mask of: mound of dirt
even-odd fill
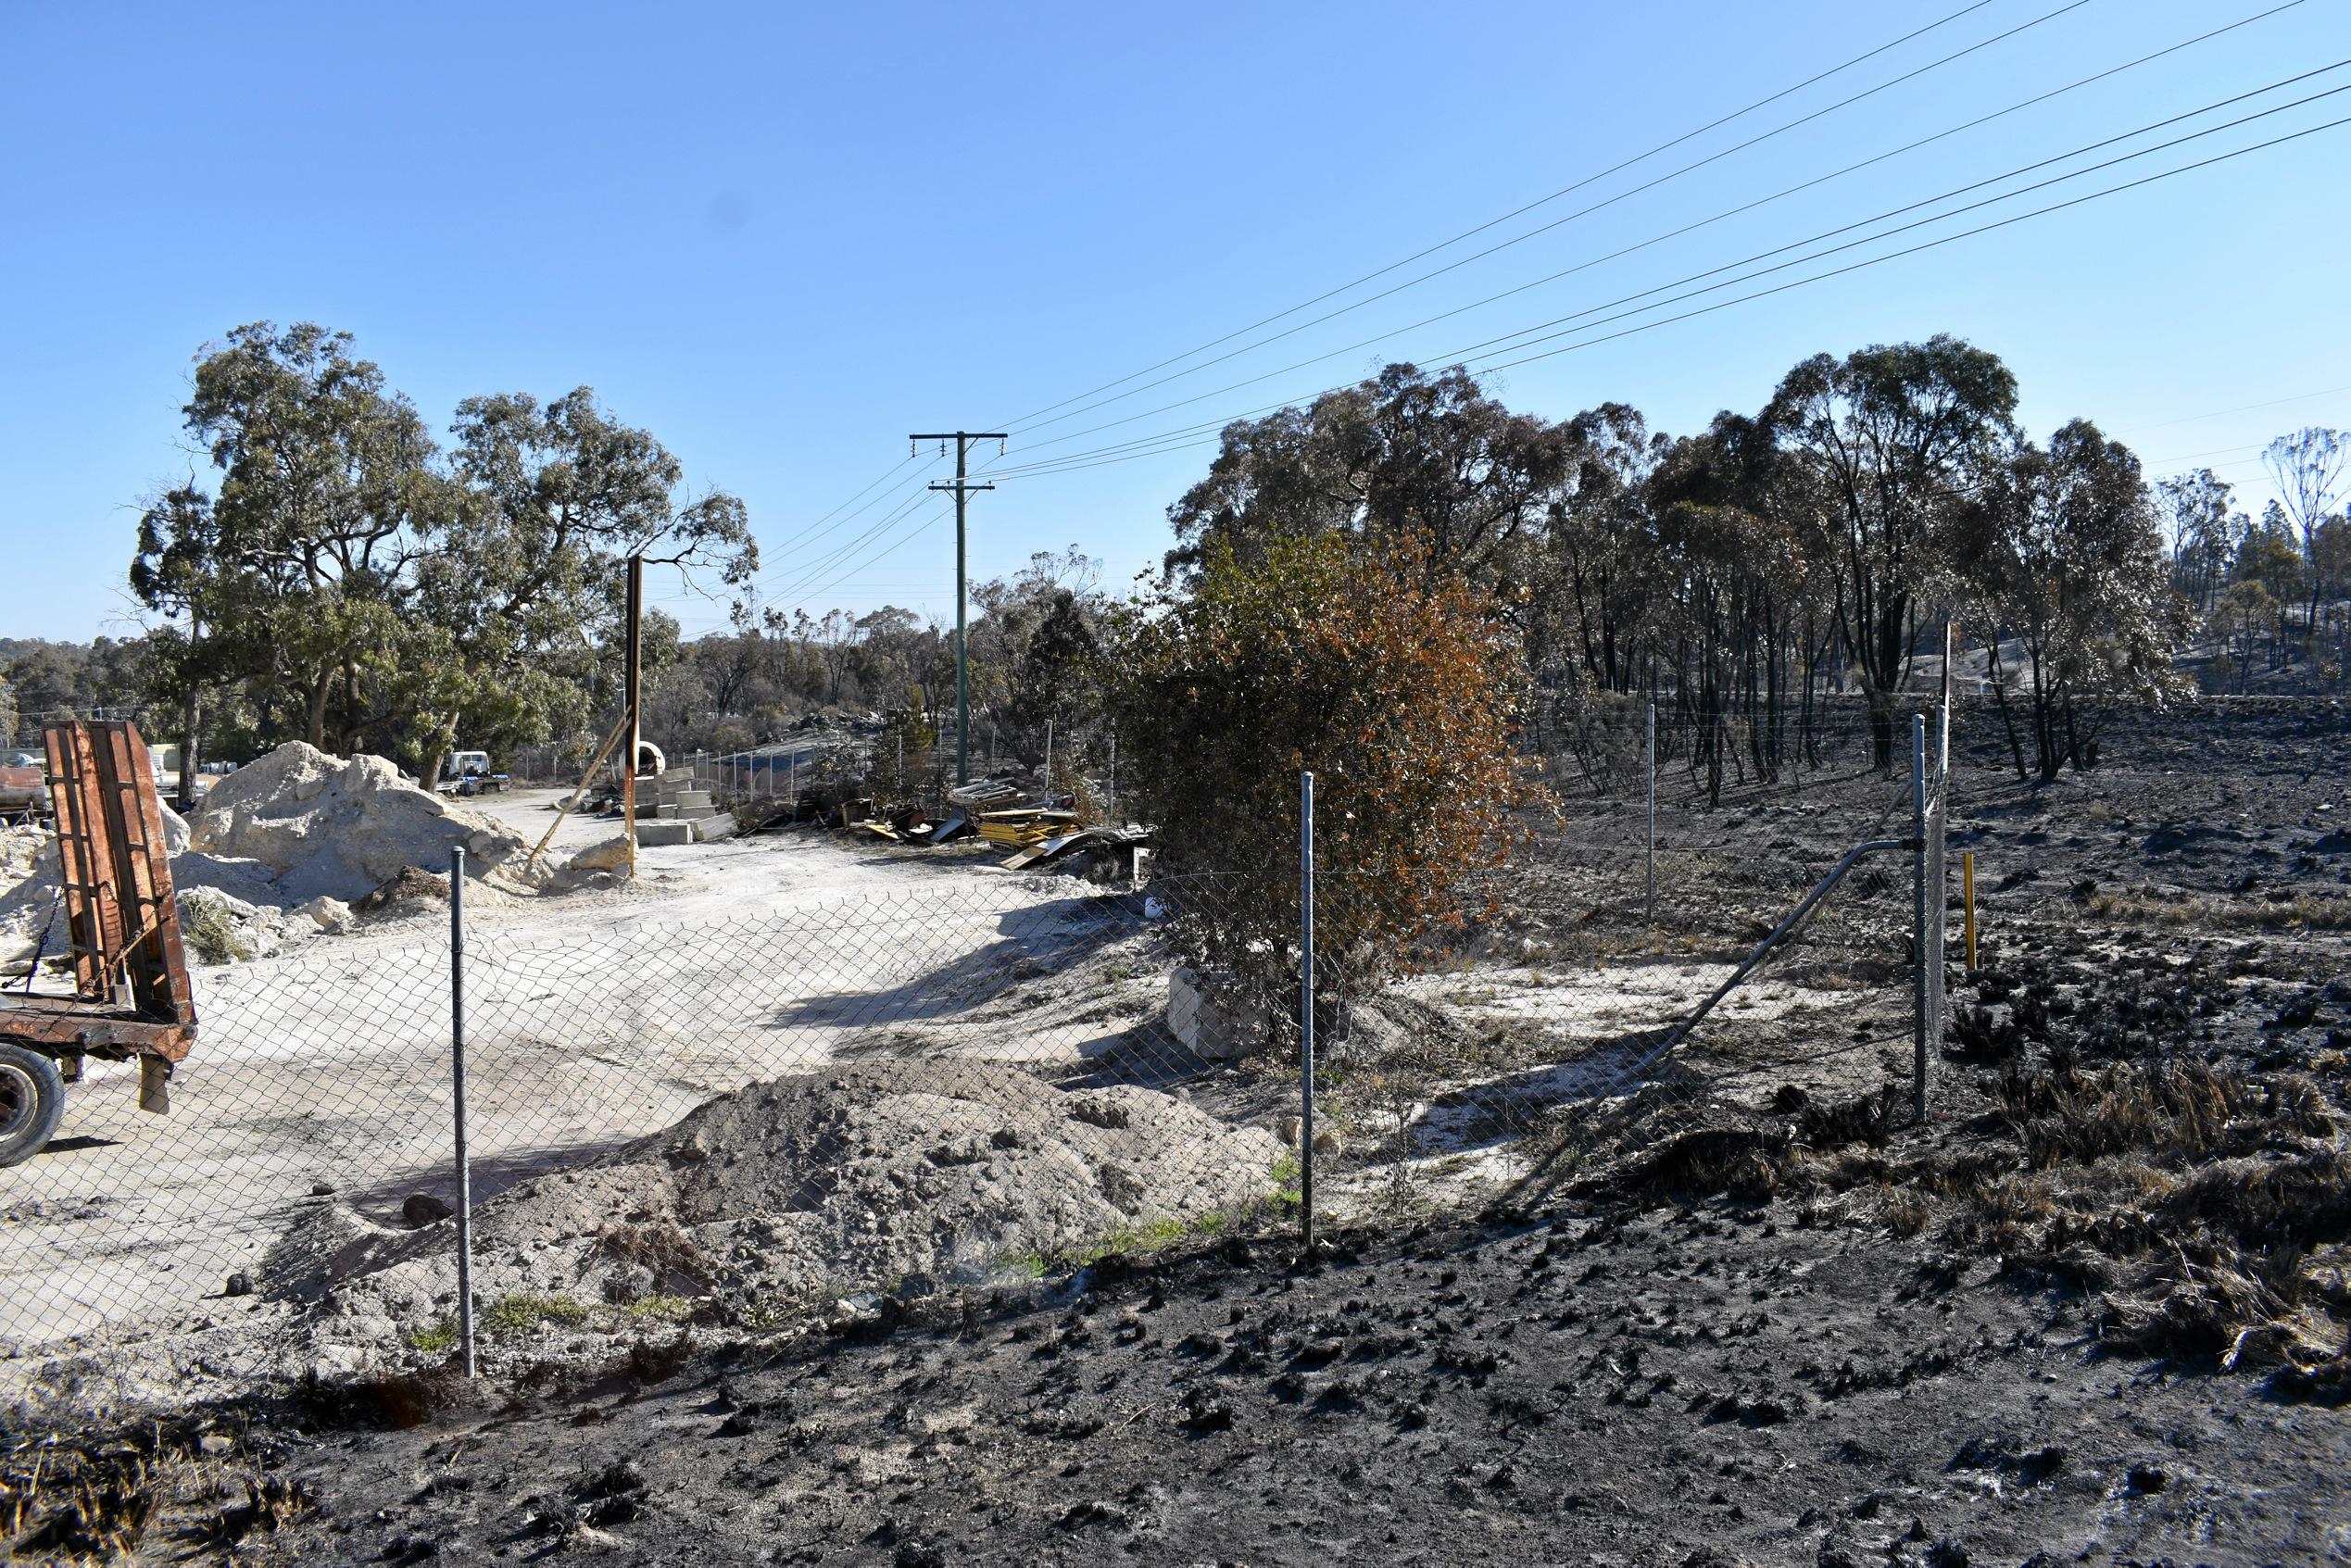
[[[859,1067],[758,1084],[707,1103],[673,1127],[588,1168],[534,1179],[476,1210],[474,1280],[485,1313],[504,1299],[623,1305],[655,1298],[724,1295],[749,1311],[874,1288],[911,1275],[978,1277],[1155,1225],[1184,1223],[1266,1195],[1280,1147],[1263,1130],[1227,1128],[1179,1098],[1130,1085],[1059,1092],[1020,1071],[987,1064],[936,1061]],[[413,1232],[373,1223],[340,1203],[316,1210],[264,1262],[261,1290],[284,1299],[327,1302],[321,1338],[380,1352],[449,1312],[454,1299],[453,1233],[446,1223]]]
[[[407,782],[388,759],[363,754],[345,760],[294,741],[227,776],[209,792],[192,825],[192,847],[199,853],[257,860],[272,873],[277,903],[290,907],[323,896],[348,902],[358,900],[409,869],[446,870],[451,847],[462,845],[479,875],[524,860],[529,846],[496,822]]]
[[[44,828],[37,826],[0,827],[0,973],[19,973],[28,962],[50,916],[58,881],[55,837]]]

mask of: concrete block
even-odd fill
[[[1179,967],[1170,975],[1167,1014],[1168,1027],[1179,1044],[1205,1060],[1221,1060],[1241,1057],[1264,1039],[1269,1022],[1264,1009],[1228,1009],[1227,999],[1218,996],[1209,983],[1188,967]]]
[[[733,836],[738,830],[737,821],[732,813],[717,813],[694,820],[692,824],[696,842],[710,842]]]
[[[637,838],[640,848],[690,844],[694,839],[694,828],[691,822],[672,818],[638,822]]]

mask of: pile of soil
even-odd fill
[[[49,919],[58,880],[55,836],[42,826],[0,827],[0,973],[20,973]]]
[[[273,953],[289,941],[332,925],[317,909],[289,910],[282,908],[270,869],[256,860],[191,851],[187,824],[166,807],[163,817],[182,924],[192,958],[199,963],[246,960]],[[0,830],[0,976],[18,978],[29,972],[39,952],[54,962],[67,950],[68,937],[57,898],[59,874],[56,835],[47,826],[29,825]]]
[[[597,1316],[647,1303],[723,1299],[733,1316],[757,1316],[922,1277],[974,1279],[1035,1272],[1049,1258],[1156,1224],[1179,1226],[1266,1196],[1281,1148],[1264,1130],[1228,1128],[1176,1096],[1127,1085],[1060,1092],[1012,1068],[930,1060],[848,1069],[761,1083],[709,1102],[669,1129],[584,1169],[534,1178],[476,1210],[474,1288],[486,1311],[502,1299],[560,1303],[546,1319],[592,1336],[612,1328]],[[455,1298],[453,1226],[437,1221],[415,1231],[376,1223],[342,1202],[315,1210],[264,1262],[258,1286],[264,1295],[322,1305],[318,1341],[365,1355],[393,1351],[451,1311]]]
[[[464,845],[474,874],[514,891],[547,884],[550,873],[523,872],[529,846],[499,823],[409,784],[385,758],[366,755],[342,759],[298,742],[282,746],[215,784],[192,824],[165,808],[166,838],[191,959],[197,963],[226,963],[270,956],[297,940],[349,929],[353,909],[400,912],[416,902],[417,883],[439,870],[444,902],[449,847]],[[44,826],[0,829],[0,973],[21,974],[30,965],[55,900],[58,873],[54,834]],[[63,933],[52,930],[49,952],[62,950]]]
[[[383,758],[362,754],[346,760],[297,741],[284,745],[224,779],[207,795],[193,825],[193,847],[200,852],[258,861],[270,871],[280,905],[298,905],[321,896],[346,902],[358,900],[410,868],[446,870],[451,847],[463,846],[478,875],[523,860],[529,847],[521,837],[493,820],[410,784]]]

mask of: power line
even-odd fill
[[[906,517],[920,504],[927,491],[917,489],[865,530],[820,558],[800,567],[786,587],[771,591],[771,598],[784,599],[802,592],[809,583]]]
[[[919,487],[926,475],[918,471],[872,497],[824,527],[804,533],[797,542],[799,547],[804,549],[819,540],[837,532],[864,513],[892,497],[911,491],[917,495],[921,494]],[[916,459],[917,454],[901,460],[889,472],[893,474]],[[763,578],[785,569],[780,563],[759,575]],[[805,572],[809,568],[796,563],[790,570]],[[852,539],[849,547],[854,548],[857,541]],[[841,513],[842,508],[836,507],[835,513]],[[873,490],[875,485],[868,484],[867,490]],[[887,518],[882,526],[886,526]]]
[[[2345,117],[2098,191],[1830,270],[1586,342],[1479,368],[1482,374],[1558,356],[1770,295],[1871,267],[2150,184],[2349,124],[2351,117]]]
[[[2281,145],[2351,123],[2351,117],[2345,117],[2193,162],[2023,213],[2015,215],[1898,250],[1783,283],[1733,299],[1716,303],[1697,309],[1640,324],[1616,332],[1514,359],[1482,365],[1476,368],[1477,373],[1483,374],[1563,355],[1708,314],[1741,304],[1783,293],[1816,282],[1844,275],[1991,232],[2134,189]],[[2351,89],[2346,86],[2299,102],[2313,102],[2317,98],[2332,96]],[[2251,119],[2266,118],[2267,114],[2283,111],[2280,109],[2246,118]],[[2196,137],[2185,137],[2163,145],[2169,146]],[[2198,137],[2212,132],[2197,132]],[[1818,259],[1817,256],[1804,259]],[[2282,107],[2298,107],[2291,104]],[[2219,127],[2214,130],[2226,129],[2230,127]],[[1667,300],[1659,304],[1674,303]],[[2231,124],[2244,123],[2241,120]],[[1653,306],[1643,308],[1657,308]]]
[[[2200,44],[2299,6],[2304,0],[2285,0],[2285,3],[2082,78],[1872,157],[1717,213],[1714,215],[1514,287],[1336,351],[1326,358],[1490,304],[1703,228],[1779,200],[2040,104]],[[1369,295],[1191,366],[1109,396],[1085,401],[1091,394],[1065,401],[1081,405],[1028,426],[1031,433],[1097,408],[1102,408],[1161,385],[1164,385],[1346,315],[1591,214],[1720,159],[1882,90],[1887,83],[1762,134],[1554,220],[1502,242],[1420,274]],[[2043,16],[1999,36],[2004,38],[2049,19],[2073,7],[2068,6]],[[1934,64],[1960,57],[1956,54]]]
[[[1991,196],[1942,212],[1930,215],[1880,232],[1868,235],[1756,270],[1741,278],[1732,279],[1687,294],[1654,302],[1625,314],[1634,314],[1688,298],[1764,276],[1864,245],[1875,243],[1930,223],[1940,222],[1988,206],[2005,201],[2108,169],[2195,141],[2332,96],[2351,90],[2350,85],[2332,89],[2234,119],[2126,154]],[[2082,152],[2111,144],[2164,126],[2207,112],[2214,108],[2223,107],[2294,82],[2306,80],[2309,77],[2342,69],[2351,65],[2351,59],[2345,59],[2285,81],[2192,111],[2168,119],[2080,149],[1976,183],[1919,203],[1916,203],[1864,222],[1875,222],[1885,217],[1893,216],[1916,207],[1946,199],[1951,195],[1962,194],[1985,184],[2010,178],[2017,174],[2078,156]],[[1591,314],[1595,310],[1609,308],[1615,305],[1650,294],[1660,293],[1662,289],[1652,289],[1566,317],[1556,318],[1552,321],[1543,323],[1537,329],[1507,334],[1502,339],[1488,340],[1491,343],[1499,343],[1514,338],[1526,340],[1502,352],[1515,352],[1518,347],[1529,346],[1534,343],[1548,341],[1571,332],[1586,330],[1590,325],[1603,324],[1608,320],[1620,320],[1623,316],[1604,318],[1599,322],[1587,323],[1585,327],[1572,328],[1540,336],[1530,336],[1530,332]],[[1691,282],[1726,269],[1717,268],[1661,287],[1678,287],[1681,282]],[[1748,259],[1757,259],[1794,246],[1782,246],[1774,251],[1760,253],[1758,257]],[[1743,261],[1730,265],[1736,266],[1747,264]],[[1832,233],[1842,232],[1838,230],[1827,232]],[[1809,244],[1807,240],[1797,244]],[[1848,228],[1860,225],[1847,225]]]
[[[2006,171],[1881,212],[1873,216],[1822,231],[1800,240],[1755,253],[1741,259],[1687,276],[1670,282],[1626,295],[1575,312],[1508,332],[1430,358],[1450,361],[1520,338],[1526,338],[1565,322],[1656,293],[1704,278],[1736,267],[1744,266],[1801,246],[1813,244],[1859,227],[1880,222],[1922,207],[1947,200],[1955,196],[2063,161],[2100,148],[2211,111],[2308,78],[2340,69],[2350,61],[2343,61],[2293,77],[2153,122],[2131,131],[2106,138]],[[1037,444],[1039,447],[1051,445],[1139,420],[1156,413],[1163,413],[1199,402],[1336,358],[1340,357],[1440,320],[1455,312],[1451,312],[1351,344],[1326,353],[1315,356],[1187,398],[1178,400],[1136,415],[1125,416],[1082,431],[1047,439]],[[2005,200],[2056,182],[2053,180],[2032,186],[2023,187],[1994,197],[1923,220],[1918,222],[1935,221],[1985,205],[1990,201]],[[2061,179],[2076,178],[2124,159],[2117,159],[2106,164],[2092,166],[2056,178]],[[2128,156],[2131,157],[2141,157],[2179,144],[2175,142],[2147,148]],[[1883,238],[1919,225],[1913,223],[1867,238]],[[1293,398],[1264,407],[1268,409],[1286,407],[1301,399]],[[2209,134],[2231,127],[2225,125],[2210,128],[2197,135]],[[998,470],[1007,473],[1021,471],[1017,470]],[[1337,386],[1323,390],[1326,392],[1339,390]],[[2294,107],[2297,105],[2285,105],[2280,109]],[[1090,453],[1070,454],[1070,456],[1092,455]],[[1105,451],[1112,449],[1105,447],[1093,450]],[[2244,123],[2241,119],[2230,125]],[[1251,413],[1265,411],[1263,408]],[[1854,244],[1867,243],[1866,239]],[[2267,112],[2271,113],[2282,111],[2274,109]],[[1851,248],[1847,245],[1834,248]],[[1245,414],[1232,417],[1249,417]]]
[[[1755,253],[1742,258],[1661,284],[1452,350],[1432,358],[1452,361],[1498,345],[1515,343],[1517,348],[1548,339],[1535,335],[1553,327],[1725,271],[1741,267],[1860,228],[1995,183],[2157,130],[2313,77],[2343,69],[2351,63],[2350,58],[2254,89],[2044,158],[1860,220],[1817,232],[1803,239]],[[2057,176],[1822,250],[1686,295],[1652,302],[1628,314],[1658,308],[1701,294],[1726,287],[1861,245],[1873,243],[1931,222],[1939,222],[1982,207],[2015,198],[2053,184],[2078,178],[2206,136],[2329,96],[2346,89],[2338,88],[2236,119]],[[1048,446],[1168,411],[1335,358],[1428,323],[1419,322],[1292,364],[1148,411],[1041,442],[1039,445]],[[1005,477],[1032,473],[1065,460],[1089,458],[1214,429],[1234,420],[1289,406],[1306,399],[1296,396],[1214,420],[1093,449],[1084,450],[995,471]],[[1579,332],[1603,322],[1587,322],[1584,327],[1569,329]],[[1323,389],[1324,393],[1339,389],[1333,387]],[[1565,334],[1552,332],[1552,338]],[[1150,455],[1138,450],[1136,456]]]
[[[2118,434],[2136,433],[2292,403],[2302,402],[2351,391],[2351,385],[2344,385],[2173,419],[2156,423],[2138,426],[2115,433]]]
[[[950,508],[943,505],[935,512],[929,512],[917,519],[914,526],[862,560],[845,569],[831,578],[805,588],[793,608],[798,608],[813,600],[816,596],[830,591],[866,567],[887,557],[909,543],[929,527],[943,520],[949,515]]]
[[[2159,172],[1930,241],[1670,317],[1641,323],[1615,333],[1512,360],[1477,367],[1481,374],[1587,348],[1672,324],[1927,251],[1940,246],[2244,157],[2351,123],[2349,116]],[[1036,477],[1068,470],[1041,466],[1020,476]],[[1099,459],[1103,463],[1126,460],[1151,453],[1137,453],[1123,457]],[[1100,466],[1098,462],[1073,462],[1069,469]]]
[[[1289,307],[1125,376],[1007,421],[1008,429],[1162,369],[1356,288],[1560,198],[1835,75],[1982,8],[1990,0],[1975,0],[1936,20],[1603,169],[1582,178],[1550,194]],[[2075,0],[2069,10],[2087,0]]]
[[[894,464],[880,476],[829,512],[815,520],[808,526],[814,528],[829,521],[837,513],[897,473],[901,469],[918,460],[920,454],[916,451],[911,451],[908,455]]]

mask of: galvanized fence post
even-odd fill
[[[471,1288],[470,1166],[466,1106],[466,1047],[464,985],[464,922],[465,851],[462,846],[452,846],[450,872],[451,1003],[451,1040],[458,1258],[459,1326],[465,1376],[471,1378],[477,1374],[473,1295]]]
[[[1928,818],[1925,726],[1924,715],[1913,714],[1912,734],[1914,907],[1914,1041],[1915,1060],[1914,1112],[1917,1124],[1926,1123],[1928,1099]]]
[[[1652,701],[1647,705],[1646,746],[1647,844],[1645,881],[1646,892],[1646,917],[1649,923],[1654,925],[1655,860],[1656,713],[1655,703]]]
[[[1301,775],[1301,978],[1300,1013],[1301,1029],[1300,1146],[1301,1188],[1304,1248],[1311,1256],[1314,1244],[1314,774],[1308,771]]]

